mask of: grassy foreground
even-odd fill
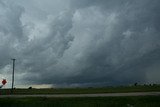
[[[17,95],[24,94],[31,94],[29,95],[36,94],[84,94],[101,93],[115,93],[132,92],[149,92],[153,91],[156,92],[160,91],[160,85],[157,85],[153,86],[126,86],[112,87],[96,88],[57,88],[53,89],[55,88],[47,89],[16,89],[14,90],[14,94],[19,94]],[[1,89],[0,91],[0,95],[7,95],[11,93],[10,89]]]
[[[91,98],[87,97],[81,98],[42,98],[44,97],[40,98],[0,98],[0,107],[160,107],[160,96],[139,96],[135,97],[99,97]]]
[[[90,97],[70,98],[48,98],[44,97],[30,98],[29,97],[23,98],[0,98],[0,107],[160,107],[160,96],[133,96],[128,97]],[[118,87],[114,87],[94,88],[65,88],[53,89],[55,88],[49,89],[16,89],[14,90],[14,94],[19,94],[17,95],[24,94],[30,94],[28,95],[37,94],[83,94],[102,93],[112,93],[131,92],[152,92],[150,91],[159,92],[160,90],[160,85],[156,85],[154,86],[128,86],[124,87],[124,86]],[[10,89],[1,89],[0,91],[0,95],[6,95],[10,94]]]

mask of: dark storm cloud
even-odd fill
[[[17,45],[21,42],[18,40],[22,40],[26,37],[21,37],[23,36],[22,33],[22,27],[20,19],[22,12],[24,11],[23,8],[22,8],[18,6],[12,6],[9,4],[4,4],[1,0],[0,5],[0,50],[1,54],[0,59],[1,66],[0,67],[4,67],[7,63],[7,59],[5,58],[9,58],[13,57],[11,55],[15,53],[16,53],[16,49]]]
[[[2,71],[5,71],[6,66],[8,66],[6,59],[14,55],[17,59],[17,71],[19,75],[17,80],[21,80],[22,83],[49,84],[55,84],[61,86],[65,85],[72,86],[97,86],[108,85],[131,84],[135,82],[139,82],[143,83],[150,82],[155,82],[159,83],[160,79],[155,75],[160,75],[159,71],[160,53],[160,29],[159,24],[160,14],[159,16],[160,2],[157,0],[153,1],[149,0],[117,0],[70,0],[70,4],[66,10],[67,6],[63,9],[59,9],[60,12],[57,16],[57,13],[51,11],[51,7],[44,10],[42,9],[41,5],[36,5],[38,13],[34,16],[45,16],[42,19],[33,17],[33,13],[27,11],[27,5],[23,4],[15,5],[16,3],[12,5],[6,5],[7,3],[2,2],[0,6],[0,14],[4,17],[0,17],[0,28],[1,45],[0,49],[1,53],[1,63],[5,63],[1,67]],[[58,1],[46,1],[49,3],[58,3]],[[69,1],[65,1],[66,5]],[[59,3],[60,6],[63,3]],[[50,12],[47,11],[50,9]]]
[[[115,0],[100,0],[102,1],[94,0],[80,0],[82,1],[75,0],[71,0],[71,6],[75,8],[83,8],[91,6],[99,6],[103,8],[106,7],[104,8],[112,9],[116,7],[118,8],[123,6],[124,4],[125,6],[125,3],[133,1],[131,0],[117,0],[119,1]]]
[[[147,82],[146,75],[147,67],[154,63],[158,63],[159,59],[159,56],[154,56],[154,50],[159,50],[159,29],[157,25],[159,22],[159,17],[158,13],[159,7],[159,2],[157,1],[153,2],[149,1],[144,2],[140,1],[136,1],[132,2],[132,1],[125,2],[119,1],[120,2],[108,1],[103,1],[101,2],[97,1],[98,6],[95,1],[85,1],[88,3],[83,5],[81,3],[81,8],[89,6],[97,6],[99,8],[106,19],[95,19],[98,20],[107,21],[111,22],[113,17],[113,24],[107,23],[104,25],[97,26],[96,24],[94,28],[90,27],[86,27],[93,32],[97,29],[98,34],[95,33],[96,36],[94,38],[94,34],[91,35],[93,40],[89,44],[89,49],[84,52],[82,56],[83,59],[80,59],[80,63],[76,65],[81,65],[88,66],[81,70],[79,75],[70,78],[67,80],[73,82],[77,81],[80,83],[98,83],[115,84],[132,83],[138,81],[143,82]],[[102,40],[98,47],[95,42],[106,36],[110,36],[110,40],[106,39]],[[107,26],[111,26],[112,28],[110,32],[106,32],[109,34],[102,34],[107,30],[108,30]],[[98,22],[88,16],[87,15],[88,21],[92,19],[92,23]],[[108,7],[106,3],[113,4]],[[84,19],[86,14],[82,13],[82,14]],[[92,17],[98,17],[94,13]],[[112,18],[109,20],[107,20],[107,16]],[[115,24],[114,21],[114,15],[115,17]],[[93,11],[97,11],[94,8]],[[101,29],[105,29],[104,31]],[[114,10],[119,9],[121,10]],[[138,9],[139,11],[135,10]]]

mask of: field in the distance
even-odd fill
[[[144,86],[140,86],[140,85],[138,86],[127,86],[111,87],[95,88],[90,88],[92,87],[88,88],[58,88],[42,89],[14,89],[13,94],[19,94],[17,95],[23,94],[27,95],[26,94],[30,95],[35,94],[88,94],[105,93],[118,93],[135,92],[159,92],[160,90],[160,85],[156,85],[148,86],[150,85]],[[11,93],[11,90],[9,89],[1,89],[0,91],[0,95],[7,95]]]

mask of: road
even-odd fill
[[[65,97],[65,98],[69,97],[67,98],[72,97],[112,97],[127,96],[160,96],[160,92],[134,92],[130,93],[107,93],[93,94],[53,94],[47,95],[49,94],[43,95],[38,94],[40,95],[0,95],[0,98],[18,98],[33,97],[44,97],[51,98],[49,97],[58,98],[56,97],[60,98]]]

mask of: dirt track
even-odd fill
[[[48,97],[46,98],[53,97],[57,97],[55,98],[60,97],[111,97],[126,96],[160,96],[160,92],[133,92],[131,93],[107,93],[93,94],[53,94],[47,95],[49,94],[43,95],[0,95],[0,98],[17,98],[32,97]]]

